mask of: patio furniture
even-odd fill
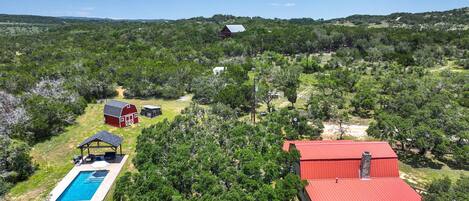
[[[107,160],[115,160],[116,158],[116,152],[105,152],[104,159]]]
[[[74,156],[73,159],[72,158],[74,164],[75,164],[79,163],[82,158],[80,157],[82,156]]]
[[[86,157],[85,162],[94,162],[96,157],[94,156],[96,155],[90,154]]]

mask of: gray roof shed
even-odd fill
[[[120,117],[121,115],[122,109],[129,104],[124,102],[113,100],[109,100],[111,101],[107,102],[104,108],[104,115],[107,115],[116,117]]]

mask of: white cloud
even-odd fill
[[[270,3],[271,6],[280,7],[291,7],[296,6],[296,3],[290,2],[286,2],[288,3]]]

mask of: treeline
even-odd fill
[[[355,25],[386,24],[389,24],[390,26],[401,27],[417,28],[438,29],[442,30],[451,28],[456,29],[466,29],[467,20],[469,16],[468,11],[469,7],[465,7],[441,12],[434,12],[412,13],[395,13],[388,15],[354,15],[347,17],[325,21],[335,23],[340,22],[342,23],[349,22]]]
[[[32,15],[16,15],[0,14],[0,22],[13,23],[19,23],[38,24],[64,24],[64,20],[60,18],[54,17],[38,16]]]
[[[73,77],[94,81],[104,77],[109,84],[117,83],[136,90],[129,90],[129,96],[160,96],[165,97],[164,93],[148,92],[136,86],[135,81],[149,82],[154,83],[164,91],[165,85],[170,86],[179,79],[175,74],[182,72],[183,76],[192,78],[209,71],[211,67],[218,65],[227,57],[253,57],[265,51],[271,51],[283,54],[292,55],[303,53],[335,52],[348,55],[349,60],[365,59],[377,62],[381,61],[396,62],[404,66],[419,65],[431,67],[445,62],[445,58],[452,58],[467,67],[467,50],[469,46],[468,31],[419,31],[404,29],[377,29],[357,28],[323,25],[305,25],[282,20],[273,20],[236,18],[237,23],[245,24],[249,31],[227,40],[220,40],[217,36],[217,32],[225,21],[232,18],[228,18],[213,22],[209,20],[194,20],[172,21],[165,23],[98,22],[82,23],[60,26],[45,33],[31,36],[0,37],[1,51],[0,58],[3,73],[1,83],[2,89],[12,82],[14,87],[10,91],[19,92],[29,88],[42,77],[66,78]],[[337,60],[335,65],[348,65],[348,60]],[[142,69],[153,75],[143,75],[138,69]],[[180,90],[188,87],[176,86]],[[190,85],[191,78],[184,85]],[[134,81],[126,83],[127,78]]]

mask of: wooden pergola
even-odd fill
[[[77,148],[79,148],[81,152],[81,158],[83,161],[83,152],[86,148],[88,155],[90,155],[90,149],[110,148],[116,152],[116,154],[118,149],[119,149],[120,155],[122,155],[122,149],[121,144],[123,140],[122,138],[106,131],[101,131],[83,141]]]

